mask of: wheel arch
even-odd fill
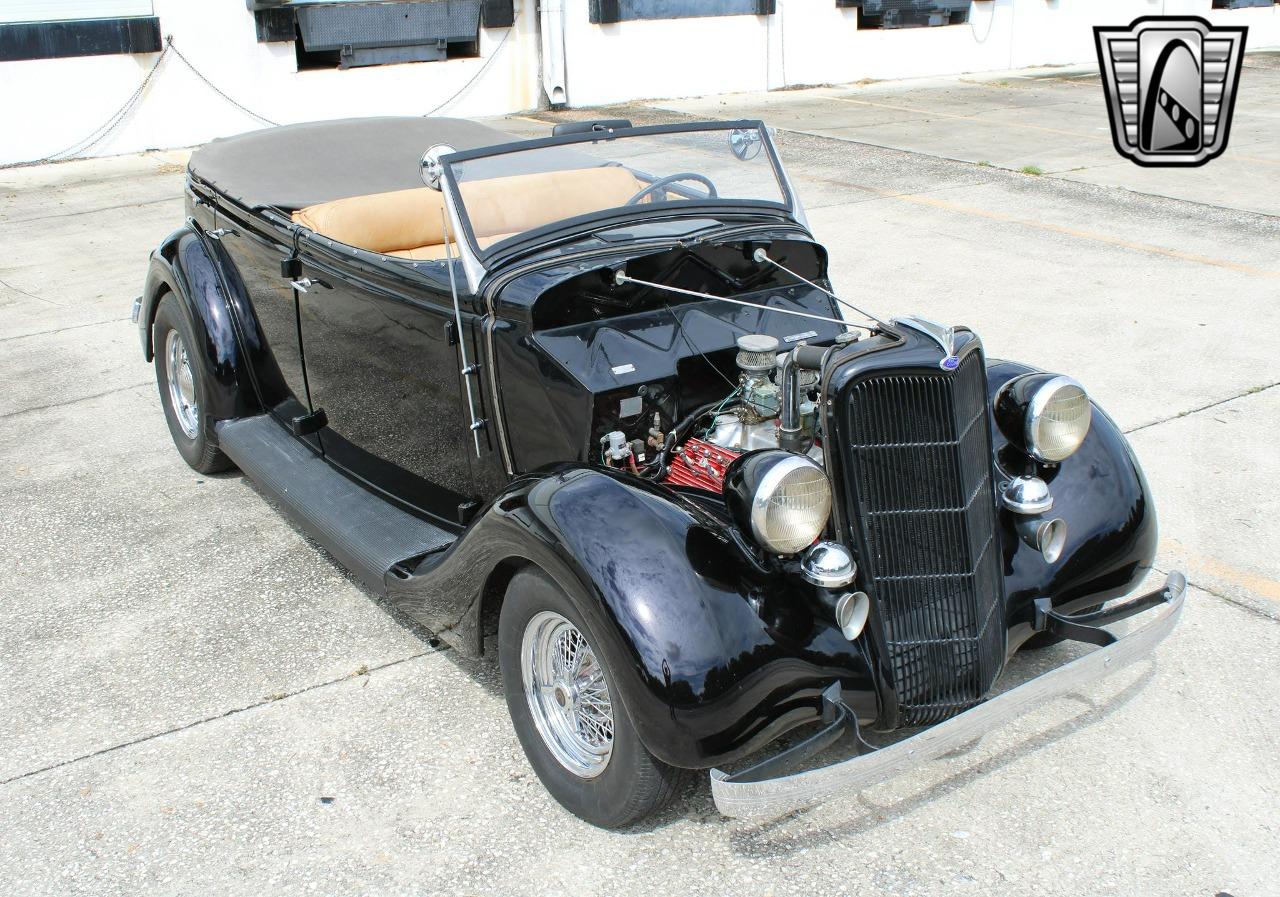
[[[207,407],[201,410],[214,421],[242,417],[257,412],[261,407],[253,377],[239,334],[235,299],[241,299],[241,307],[248,307],[243,296],[232,296],[234,290],[244,291],[238,275],[228,277],[229,258],[203,234],[192,221],[168,236],[151,255],[145,282],[138,322],[143,355],[149,363],[155,359],[154,326],[159,307],[166,296],[173,296],[191,328],[197,345],[191,347],[192,355],[199,365],[208,387]]]
[[[550,576],[547,572],[534,561],[519,555],[510,555],[496,563],[486,576],[480,590],[478,613],[480,623],[476,628],[475,653],[482,656],[485,652],[485,636],[496,622],[507,594],[511,582],[520,571],[526,568],[533,567]]]
[[[482,512],[441,561],[393,598],[402,609],[466,653],[479,651],[491,615],[499,612],[512,577],[532,564],[557,584],[594,638],[642,741],[650,752],[672,766],[699,767],[746,755],[787,729],[820,715],[822,690],[837,678],[850,690],[875,695],[864,645],[845,640],[834,626],[818,616],[792,579],[741,555],[738,543],[724,533],[728,525],[666,489],[587,465],[567,465],[516,481]]]

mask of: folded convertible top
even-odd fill
[[[369,117],[287,125],[215,140],[194,152],[189,163],[190,173],[250,209],[271,206],[292,211],[336,199],[421,187],[420,161],[425,150],[441,142],[462,150],[513,142],[520,139],[497,129],[463,119],[408,117]]]

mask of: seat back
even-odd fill
[[[427,187],[347,198],[315,205],[296,212],[292,216],[294,222],[344,244],[381,253],[389,253],[431,245],[441,245],[444,241],[441,213],[443,206],[442,194]]]
[[[622,205],[643,186],[626,168],[611,166],[509,176],[463,183],[460,188],[473,231],[481,246],[552,222]],[[349,198],[319,204],[294,212],[292,221],[339,242],[375,252],[413,258],[442,258],[445,235],[442,225],[443,194],[425,187]]]

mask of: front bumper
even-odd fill
[[[717,810],[729,817],[775,817],[841,793],[854,792],[966,746],[985,733],[1051,699],[1106,676],[1151,652],[1174,628],[1182,610],[1187,582],[1181,573],[1172,572],[1161,589],[1090,614],[1068,617],[1053,612],[1046,603],[1038,603],[1037,627],[1066,638],[1102,645],[1097,650],[1003,693],[948,720],[879,750],[868,745],[859,734],[856,715],[841,700],[838,682],[824,692],[824,728],[808,740],[732,776],[718,769],[711,770],[711,787]],[[787,775],[774,774],[836,742],[846,731],[854,736],[861,752],[849,759],[824,767]],[[1158,607],[1159,611],[1141,626],[1120,639],[1098,627]]]

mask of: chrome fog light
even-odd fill
[[[1003,491],[1002,498],[1005,507],[1014,513],[1030,515],[1041,514],[1051,509],[1053,505],[1053,498],[1044,480],[1034,476],[1018,476],[1007,483]]]
[[[1065,545],[1067,534],[1067,523],[1061,518],[1046,519],[1035,517],[1022,517],[1014,524],[1019,536],[1026,544],[1040,552],[1046,563],[1053,564],[1060,558]]]
[[[806,581],[823,588],[833,589],[843,587],[853,581],[856,573],[856,565],[851,555],[842,545],[829,541],[822,541],[815,544],[806,552],[801,561],[801,572]]]
[[[861,633],[868,619],[870,603],[869,597],[862,591],[843,594],[836,604],[836,619],[843,635],[850,641],[854,641]]]

